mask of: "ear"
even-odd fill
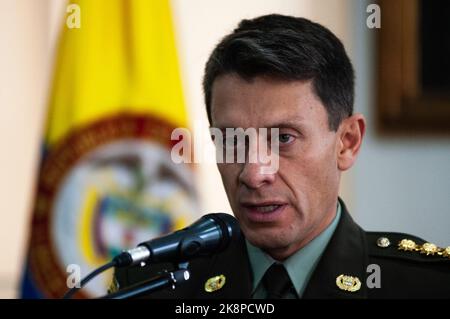
[[[337,156],[337,162],[339,170],[344,171],[348,169],[353,165],[355,161],[361,146],[363,138],[365,132],[366,124],[365,120],[362,114],[355,114],[350,117],[343,120],[339,127],[338,132],[339,139],[338,143]]]

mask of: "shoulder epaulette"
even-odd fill
[[[441,262],[450,261],[450,246],[443,248],[412,235],[403,233],[387,232],[367,232],[367,238],[370,254],[375,256],[391,258],[398,258],[422,262]]]

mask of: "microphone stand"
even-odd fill
[[[174,290],[179,284],[189,280],[190,276],[189,270],[187,269],[188,263],[182,263],[178,265],[178,269],[171,272],[166,271],[159,277],[144,281],[110,294],[108,294],[98,298],[99,299],[125,299],[142,296],[142,295],[149,294],[167,287],[170,287]]]

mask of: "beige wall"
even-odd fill
[[[52,54],[58,31],[58,24],[65,8],[65,0],[0,0],[0,148],[2,153],[0,168],[0,197],[0,297],[14,297],[22,266],[25,243],[28,235],[28,223],[40,143],[40,134],[45,111],[48,81],[52,63]],[[191,116],[191,121],[206,121],[203,105],[201,86],[202,70],[208,54],[223,35],[231,30],[239,20],[267,13],[281,13],[309,17],[328,26],[343,40],[347,47],[351,47],[349,7],[349,1],[329,0],[320,3],[310,0],[172,0],[177,30],[185,93]],[[203,205],[203,212],[230,211],[218,174],[214,166],[198,166],[199,172],[198,184]],[[350,178],[344,180],[343,194],[347,198],[351,195]]]
[[[14,296],[19,271],[22,266],[23,250],[27,237],[28,214],[38,158],[39,144],[39,139],[44,111],[47,85],[51,59],[50,50],[53,40],[49,22],[52,11],[50,11],[50,1],[44,0],[35,1],[23,0],[0,0],[0,43],[1,47],[0,70],[0,139],[1,158],[0,171],[1,180],[0,187],[0,251],[0,297],[10,297]]]

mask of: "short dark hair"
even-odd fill
[[[212,88],[214,80],[221,75],[230,74],[236,74],[249,81],[258,76],[266,76],[289,81],[296,80],[312,80],[313,89],[327,110],[330,130],[336,131],[343,119],[353,114],[354,89],[354,71],[351,63],[340,40],[329,30],[323,26],[307,19],[276,14],[271,14],[248,20],[242,20],[234,31],[223,38],[213,51],[206,64],[203,85],[207,113],[210,124],[212,124],[211,109]]]

